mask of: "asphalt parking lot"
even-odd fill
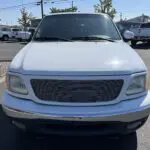
[[[143,43],[139,44],[135,47],[137,52],[142,58],[146,65],[150,73],[150,43],[141,44]]]
[[[19,43],[11,41],[5,42],[0,41],[0,61],[11,60],[12,60],[12,59],[21,48],[24,47],[24,43]]]
[[[24,135],[19,132],[16,128],[9,124],[9,120],[8,119],[3,113],[1,109],[0,110],[0,150],[47,150],[51,149],[52,150],[69,149],[69,150],[73,149],[98,150],[150,150],[150,120],[148,120],[147,124],[137,132],[137,136],[136,134],[134,134],[120,138],[116,137],[99,137],[101,136],[93,137],[73,137],[51,136],[31,136],[29,137]],[[3,43],[0,42],[0,60],[11,60],[16,54],[24,45],[19,43],[5,43],[7,42]],[[136,50],[141,57],[142,57],[148,68],[150,71],[150,44],[139,44],[136,48]],[[3,84],[3,79],[0,79],[0,96],[2,95],[4,87]]]

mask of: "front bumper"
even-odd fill
[[[150,92],[147,92],[149,93],[145,96],[138,98],[130,100],[123,101],[119,103],[114,105],[100,106],[85,106],[87,107],[81,106],[82,107],[70,106],[56,106],[39,104],[34,102],[30,100],[21,99],[14,97],[10,96],[9,94],[5,93],[2,105],[3,107],[4,112],[10,117],[18,119],[23,119],[38,120],[36,119],[45,120],[67,121],[86,122],[133,122],[144,118],[150,115]]]
[[[136,35],[135,40],[139,41],[137,40],[150,40],[150,36],[137,36]]]
[[[30,119],[18,119],[10,118],[10,121],[19,128],[29,131],[42,134],[49,134],[70,136],[74,136],[75,135],[79,136],[84,136],[103,135],[109,135],[122,134],[126,134],[134,132],[142,126],[146,122],[147,118],[147,117],[133,122],[126,122],[128,123],[120,122],[88,122],[70,121],[63,121],[49,120],[45,120],[35,119],[34,121]]]

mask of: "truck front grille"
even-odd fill
[[[56,102],[61,102],[80,103],[86,103],[103,102],[107,102],[115,100],[119,95],[121,91],[123,84],[123,80],[57,80],[39,79],[32,79],[31,81],[31,85],[35,94],[39,99],[43,101]]]

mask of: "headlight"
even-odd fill
[[[146,89],[146,82],[147,78],[146,80],[146,75],[142,75],[134,77],[129,86],[127,90],[127,95],[131,95],[141,93],[145,91]]]
[[[12,75],[7,75],[6,80],[6,85],[9,91],[14,92],[20,94],[27,95],[28,93],[28,92],[27,88],[26,88],[24,83],[22,79],[18,76]]]

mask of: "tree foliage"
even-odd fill
[[[72,7],[61,9],[53,7],[54,8],[50,8],[50,13],[55,13],[68,12],[75,12],[79,9],[76,7]]]
[[[26,27],[30,26],[31,24],[31,20],[35,19],[35,17],[33,17],[31,13],[30,13],[24,8],[23,8],[19,11],[21,12],[21,16],[22,17],[18,18],[18,23],[25,28]]]
[[[112,19],[115,17],[116,13],[117,13],[115,8],[113,8],[112,0],[99,0],[99,4],[94,5],[95,11],[95,12],[100,13],[105,13],[109,15]]]

